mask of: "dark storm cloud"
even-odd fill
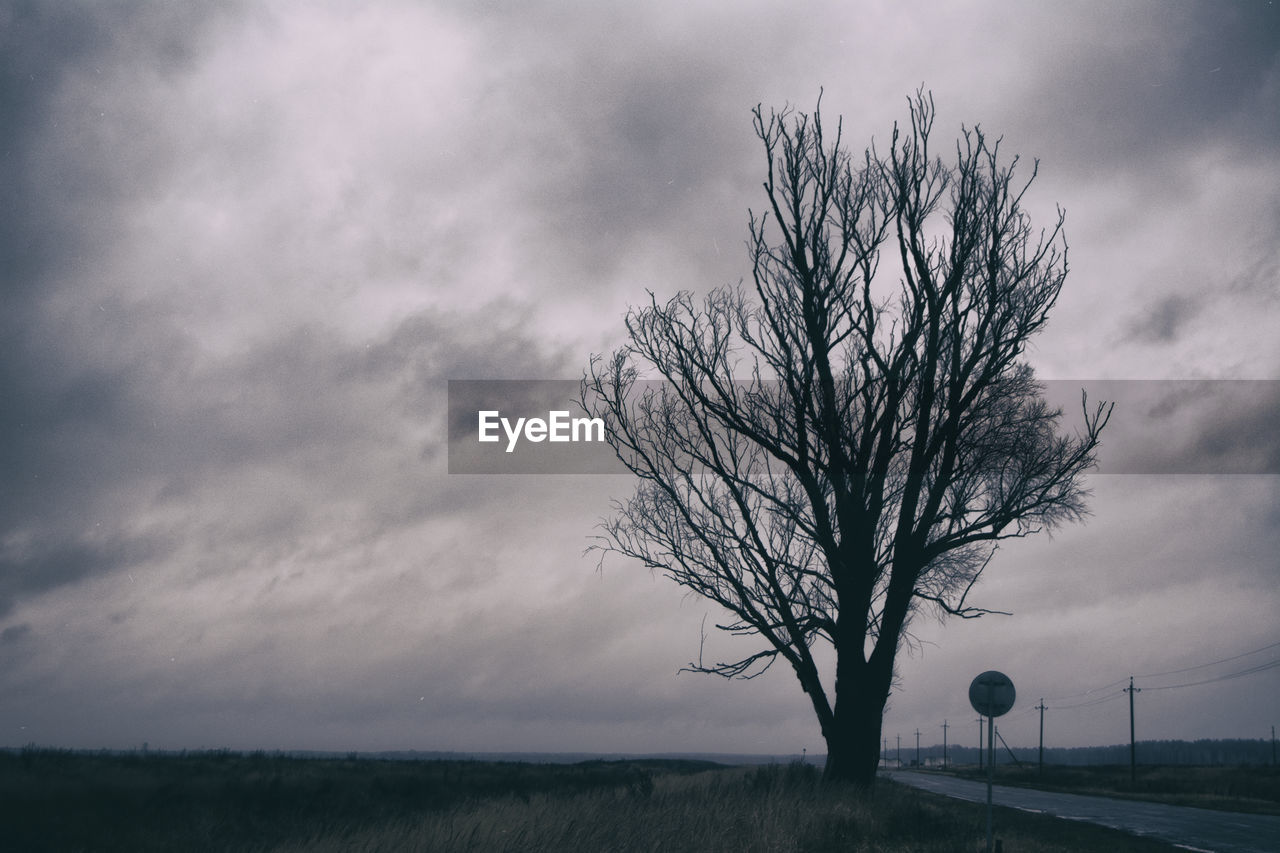
[[[4,618],[17,602],[25,597],[39,594],[101,574],[115,571],[135,565],[151,556],[143,543],[105,543],[98,545],[86,544],[56,545],[26,558],[0,559],[0,618]]]
[[[7,609],[15,599],[173,554],[196,529],[207,527],[210,547],[223,537],[242,550],[288,535],[310,523],[306,504],[359,496],[386,522],[403,524],[432,507],[431,491],[414,494],[411,474],[398,481],[391,473],[406,466],[426,466],[443,451],[445,379],[462,364],[481,373],[564,370],[562,360],[541,361],[535,344],[498,326],[489,337],[476,334],[483,321],[475,316],[410,316],[378,344],[347,346],[328,329],[303,327],[287,331],[230,361],[196,368],[184,359],[141,365],[108,378],[87,371],[66,381],[50,399],[37,399],[43,383],[21,398],[20,418],[5,421],[4,466],[10,474],[0,517],[0,525],[21,541],[0,564],[0,601]],[[181,507],[209,489],[224,489],[231,505],[263,503],[258,520],[213,517],[127,545],[99,545],[126,535],[115,527],[149,506]],[[236,472],[278,471],[278,486],[237,486]],[[284,485],[297,478],[309,483],[309,494],[292,495]],[[407,427],[432,437],[406,442]]]
[[[156,367],[78,363],[61,351],[59,334],[34,311],[27,315],[22,332],[6,337],[0,359],[0,466],[6,485],[0,497],[0,603],[5,611],[20,598],[124,568],[164,550],[162,544],[117,526],[134,504],[134,494],[152,477],[174,466],[173,439],[155,426],[159,420],[172,418],[155,396],[157,390],[170,386]]]
[[[1170,4],[1144,2],[1089,6],[1090,23],[1077,30],[1063,30],[1061,39],[1046,35],[1043,56],[1031,67],[1034,83],[1007,116],[1018,128],[1051,127],[1060,129],[1047,148],[1036,152],[1056,169],[1068,168],[1094,174],[1145,174],[1171,187],[1183,183],[1178,173],[1196,146],[1217,142],[1248,153],[1275,152],[1280,133],[1280,116],[1273,106],[1280,95],[1280,44],[1274,36],[1280,29],[1280,8],[1268,3]],[[1060,14],[1080,23],[1080,5],[1047,12],[1041,20],[1050,27]]]
[[[1174,341],[1185,324],[1193,320],[1200,310],[1199,302],[1196,298],[1174,294],[1161,297],[1149,308],[1148,312],[1132,321],[1128,330],[1129,335],[1144,341],[1156,343],[1168,343]]]
[[[1100,473],[1134,475],[1219,474],[1280,474],[1280,433],[1267,425],[1280,422],[1280,380],[1053,380],[1044,383],[1047,400],[1064,413],[1059,428],[1070,432],[1081,424],[1081,392],[1086,391],[1090,410],[1102,401],[1115,406],[1103,435],[1098,457]]]
[[[707,210],[714,206],[714,184],[724,178],[717,165],[727,150],[739,153],[748,137],[748,115],[743,107],[714,100],[717,87],[723,85],[686,55],[668,57],[647,55],[633,46],[623,62],[614,66],[606,77],[574,75],[573,81],[541,80],[532,85],[560,96],[545,109],[572,123],[568,137],[588,143],[572,150],[550,177],[555,178],[534,200],[548,215],[555,231],[566,236],[583,235],[582,251],[601,256],[601,263],[617,260],[618,249],[635,236],[668,230],[682,208],[695,202]]]
[[[543,2],[480,11],[471,9],[493,53],[502,94],[511,121],[505,129],[503,153],[520,165],[521,207],[530,215],[540,244],[530,249],[539,262],[567,273],[547,286],[579,298],[598,294],[648,256],[679,257],[683,279],[653,282],[655,288],[703,287],[741,272],[746,202],[758,185],[756,145],[751,132],[750,108],[783,87],[804,41],[787,37],[804,25],[782,9],[756,3],[727,18],[713,7],[641,6],[608,3],[585,6]],[[766,31],[778,41],[767,63],[759,61],[757,39]],[[807,84],[797,96],[816,98],[819,86]]]
[[[68,139],[92,139],[97,115],[90,108],[73,117],[71,125],[54,125],[52,104],[68,81],[103,81],[103,69],[119,61],[122,50],[133,53],[131,60],[166,73],[182,66],[192,55],[202,29],[220,12],[219,6],[154,3],[63,3],[15,2],[0,8],[0,135],[0,187],[5,188],[5,215],[0,218],[0,282],[6,295],[5,322],[21,328],[23,299],[49,286],[49,277],[78,263],[86,251],[82,222],[75,218],[84,199],[125,190],[108,181],[109,172],[97,168],[94,160],[108,155],[105,150],[87,150],[82,160],[60,159],[54,168],[46,168],[40,161],[53,133]],[[117,96],[100,84],[96,90],[100,109]],[[113,151],[110,156],[129,158],[129,152]]]
[[[7,323],[5,339],[22,325],[22,315],[14,317],[14,309],[24,307],[20,300],[39,286],[44,276],[75,250],[52,195],[68,192],[68,186],[50,186],[32,166],[34,147],[49,123],[48,106],[66,76],[77,73],[110,50],[110,38],[101,19],[80,7],[36,3],[6,4],[0,15],[0,114],[5,118],[0,123],[0,185],[5,191],[5,214],[0,219],[0,277],[8,308],[2,321]],[[82,177],[68,168],[67,181]]]
[[[1185,456],[1200,461],[1203,470],[1242,473],[1280,473],[1280,394],[1280,381],[1260,382],[1238,381],[1214,385],[1214,390],[1226,393],[1206,394],[1202,402],[1201,424],[1185,451]]]
[[[1172,85],[1186,89],[1181,95],[1170,93],[1168,113],[1178,115],[1182,121],[1205,128],[1211,133],[1229,136],[1245,148],[1274,152],[1280,135],[1280,112],[1274,108],[1280,92],[1280,45],[1275,37],[1280,31],[1280,7],[1273,3],[1194,4],[1189,7],[1190,26],[1179,62],[1185,72]]]
[[[171,219],[174,231],[145,233],[148,244],[133,245],[129,223],[145,222],[149,204],[201,190],[186,183],[192,170],[238,166],[272,154],[270,136],[243,136],[235,124],[222,128],[228,139],[192,149],[166,112],[186,108],[180,85],[205,59],[206,35],[229,24],[222,10],[153,4],[31,4],[8,9],[0,96],[3,100],[4,185],[13,195],[0,224],[6,309],[0,328],[0,465],[6,484],[0,499],[0,603],[6,612],[25,599],[143,565],[159,565],[196,541],[208,546],[201,562],[224,566],[298,535],[314,520],[309,506],[365,498],[377,524],[403,524],[432,510],[432,491],[415,489],[410,471],[442,454],[444,379],[455,374],[504,376],[515,367],[562,374],[563,354],[546,361],[514,308],[493,307],[409,313],[377,337],[359,339],[306,316],[290,317],[216,355],[189,328],[202,308],[225,309],[242,266],[267,279],[276,245],[234,245],[206,271],[163,247],[165,239],[181,248],[211,244],[206,235]],[[260,295],[290,294],[311,270],[289,269],[289,278],[262,282],[236,312],[250,318]],[[248,205],[235,213],[246,219],[259,213]],[[143,516],[165,518],[164,523],[138,523]],[[388,266],[375,255],[366,268]],[[304,217],[296,231],[315,225]]]
[[[99,249],[101,214],[131,190],[98,164],[115,153],[89,146],[74,156],[59,156],[60,141],[92,138],[95,111],[60,117],[70,125],[59,125],[54,102],[71,81],[93,80],[118,59],[123,41],[143,52],[135,60],[168,70],[182,64],[212,8],[185,11],[162,5],[16,3],[0,9],[0,115],[0,183],[7,195],[0,220],[0,288],[6,301],[0,327],[0,461],[5,483],[0,502],[0,596],[6,610],[16,599],[124,566],[150,552],[150,545],[114,531],[96,531],[93,507],[126,473],[150,438],[143,389],[153,376],[116,364],[81,360],[66,328],[48,323],[47,302],[79,281]],[[92,324],[104,319],[109,293],[94,294]],[[114,94],[99,90],[101,108]],[[127,335],[137,330],[116,328],[106,333]]]

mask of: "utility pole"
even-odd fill
[[[944,724],[941,726],[944,730],[944,743],[943,766],[943,770],[947,769],[948,760],[947,753],[947,735],[948,723],[944,718]],[[1272,727],[1273,739],[1273,764],[1274,760],[1274,726]]]
[[[883,740],[883,747],[884,765],[886,770],[888,769],[887,742],[887,735]]]
[[[1039,741],[1039,755],[1038,753],[1039,767],[1038,772],[1042,777],[1043,773],[1043,738],[1044,716],[1045,707],[1043,698],[1040,698],[1040,704],[1036,707],[1040,712]]]
[[[984,722],[981,717],[976,720],[979,724],[979,749],[978,753],[979,759],[979,769],[982,770],[984,765],[983,740],[983,726]]]
[[[1130,728],[1131,742],[1130,746],[1131,768],[1131,787],[1136,785],[1136,748],[1134,718],[1134,694],[1142,691],[1134,686],[1132,675],[1130,681],[1130,686],[1123,691],[1129,693],[1130,719]]]
[[[901,740],[900,733],[896,737],[897,742],[896,751],[896,760],[898,769],[901,769],[900,740]]]
[[[1272,764],[1276,766],[1277,760],[1276,741],[1275,726],[1271,725]]]
[[[920,732],[918,727],[915,732],[916,740],[916,758],[915,765],[918,769],[921,767],[920,754]]]
[[[987,735],[988,747],[992,752],[988,760],[986,768],[987,780],[987,842],[986,849],[987,853],[992,853],[993,827],[992,805],[993,799],[992,788],[994,761],[994,753],[993,746],[995,738],[994,721],[994,716],[987,716],[988,731]],[[992,689],[989,685],[987,691],[990,700]]]

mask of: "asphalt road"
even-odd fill
[[[1194,850],[1215,853],[1280,853],[1280,816],[1255,815],[1101,797],[1049,792],[993,785],[993,804],[1113,827],[1137,835],[1152,837]],[[894,771],[886,775],[895,780],[933,792],[961,799],[986,803],[986,784],[932,773],[907,771]]]

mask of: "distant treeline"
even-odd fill
[[[145,745],[137,749],[115,750],[71,750],[30,744],[22,748],[0,747],[0,755],[56,754],[190,757],[327,759],[472,763],[582,764],[601,762],[621,763],[639,761],[730,766],[804,763],[822,767],[825,755],[698,753],[619,753],[457,752],[409,750],[358,752],[291,750],[240,752],[227,749],[151,750]],[[1193,741],[1176,740],[1138,741],[1136,749],[1139,764],[1223,766],[1274,764],[1275,748],[1270,739],[1202,739]],[[1129,744],[1067,748],[1045,747],[1044,763],[1068,766],[1091,766],[1129,764]],[[997,740],[996,765],[1038,762],[1037,747],[1006,747]],[[899,751],[892,742],[882,759],[893,767],[900,757],[902,766],[913,766],[918,752],[904,742]],[[954,764],[978,764],[978,748],[952,744],[947,747],[947,761]],[[937,744],[919,749],[919,761],[922,766],[942,766],[944,746]]]
[[[1273,743],[1267,739],[1203,739],[1194,741],[1174,740],[1137,741],[1135,758],[1142,764],[1181,765],[1219,765],[1270,764],[1274,761]],[[1068,748],[1045,747],[1044,760],[1046,764],[1074,766],[1129,764],[1129,743],[1104,746]],[[1038,747],[1014,747],[1010,750],[997,740],[996,763],[1000,765],[1017,762],[1034,763],[1038,761]],[[976,764],[980,761],[977,747],[952,745],[947,748],[947,759],[951,764]],[[941,766],[944,748],[940,745],[920,748],[920,763],[925,766]],[[916,749],[903,747],[899,753],[891,742],[887,757],[890,766],[895,765],[900,756],[903,766],[910,766],[916,759]]]

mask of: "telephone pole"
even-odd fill
[[[1039,739],[1039,748],[1038,755],[1039,767],[1038,771],[1039,775],[1043,776],[1043,738],[1044,716],[1045,707],[1043,698],[1040,698],[1040,704],[1036,707],[1040,712]]]
[[[1130,728],[1131,742],[1130,747],[1131,769],[1131,787],[1136,785],[1136,748],[1134,718],[1134,694],[1142,691],[1134,686],[1132,675],[1130,681],[1130,686],[1123,691],[1129,693],[1130,719]]]
[[[901,754],[900,756],[901,749],[900,742],[901,738],[899,733],[896,737],[897,744],[896,745],[896,760],[898,769],[901,769]]]
[[[947,735],[948,723],[944,718],[944,724],[941,726],[944,730],[944,743],[943,766],[943,770],[947,769],[948,760],[947,753]],[[1274,726],[1272,727],[1273,739],[1273,765],[1274,763]]]
[[[916,756],[915,765],[918,769],[921,767],[920,754],[920,732],[918,727],[915,732],[916,740]]]
[[[1275,725],[1271,725],[1272,762],[1275,766],[1277,762]]]

